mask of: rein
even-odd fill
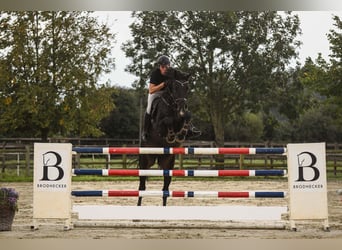
[[[184,140],[189,128],[189,120],[185,119],[182,128],[176,134],[172,129],[168,129],[168,134],[165,140],[169,143],[173,143],[176,141],[182,143]],[[168,101],[162,94],[161,98],[162,100],[168,107],[170,107],[174,110],[172,111],[177,111],[177,107],[179,106],[179,103],[186,102],[188,98],[175,98],[169,87],[168,87],[166,92],[164,93],[167,93],[171,100]],[[182,82],[178,80],[174,80],[174,84],[179,84],[183,87],[188,82]],[[184,110],[188,112],[187,106],[186,106]]]

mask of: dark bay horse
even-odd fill
[[[170,68],[167,73],[169,79],[164,91],[153,102],[151,116],[152,124],[148,132],[149,136],[145,142],[142,142],[142,147],[179,147],[186,137],[189,126],[191,115],[188,109],[187,105],[188,83],[189,75],[174,69]],[[147,169],[154,165],[156,161],[160,169],[169,170],[174,168],[175,156],[170,154],[160,155],[147,154],[145,155],[139,155],[139,169]],[[168,191],[171,180],[171,176],[164,176],[163,191]],[[140,176],[139,190],[146,190],[146,176]],[[163,206],[166,206],[167,200],[167,196],[163,196]],[[138,206],[140,206],[142,202],[142,197],[139,197],[138,202]]]

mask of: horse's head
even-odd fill
[[[179,117],[183,118],[188,119],[190,114],[188,110],[187,102],[188,92],[189,87],[188,86],[188,80],[190,76],[189,74],[185,73],[184,73],[173,68],[169,68],[167,72],[167,76],[169,77],[167,87],[170,94],[173,97],[176,109],[177,115]]]

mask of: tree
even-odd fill
[[[109,116],[103,119],[100,125],[101,131],[105,132],[106,136],[113,138],[138,138],[139,134],[139,98],[137,92],[133,89],[117,88],[115,92],[112,96],[116,108],[110,112]]]
[[[316,102],[316,100],[312,94],[312,92],[308,90],[302,80],[303,69],[302,69],[299,64],[295,68],[287,69],[283,74],[283,83],[280,85],[275,85],[273,92],[273,98],[269,98],[262,106],[262,110],[264,127],[264,133],[262,137],[263,139],[268,141],[279,140],[296,140],[294,132],[298,126],[298,121],[301,115],[314,106]]]
[[[300,80],[305,88],[305,91],[311,95],[311,107],[302,115],[298,125],[297,132],[298,137],[305,140],[319,140],[337,142],[342,140],[342,85],[341,81],[342,77],[342,23],[339,17],[335,16],[334,17],[336,29],[332,29],[328,35],[328,39],[331,45],[330,47],[332,52],[330,56],[330,62],[328,62],[319,54],[315,61],[310,58],[307,59],[301,70]]]
[[[240,116],[235,116],[235,119],[232,119],[226,127],[226,131],[225,133],[229,139],[237,141],[251,141],[255,142],[259,141],[262,135],[263,131],[263,122],[259,114],[247,113],[247,112]]]
[[[288,13],[281,15],[276,12],[220,12],[203,11],[171,12],[134,12],[135,21],[131,26],[133,40],[126,43],[124,49],[128,57],[143,59],[145,63],[126,68],[130,72],[136,74],[143,72],[147,78],[154,61],[160,54],[167,54],[171,56],[175,65],[184,70],[192,73],[194,95],[201,101],[200,113],[205,110],[206,116],[211,123],[214,131],[216,146],[223,146],[225,125],[235,112],[242,114],[244,110],[258,111],[265,101],[275,98],[274,90],[287,83],[285,71],[286,67],[290,60],[296,57],[296,49],[301,43],[295,40],[300,31],[298,17]]]
[[[44,141],[50,135],[59,134],[64,135],[97,136],[101,133],[97,126],[100,120],[113,108],[113,104],[109,102],[111,95],[111,89],[107,86],[98,86],[97,81],[100,75],[114,67],[114,59],[109,55],[115,39],[115,35],[111,34],[108,27],[103,24],[99,24],[96,18],[90,16],[90,12],[36,11],[34,12],[2,12],[0,19],[0,90],[0,132],[7,135],[19,135],[23,132],[32,136],[40,135]]]
[[[328,84],[327,88],[328,96],[332,98],[334,102],[342,108],[342,51],[342,21],[338,16],[334,16],[334,18],[336,30],[332,29],[328,35],[328,38],[331,45],[330,48],[332,50],[332,54],[330,55],[331,61],[331,67],[329,71],[329,75],[330,81],[326,84]]]
[[[342,138],[342,127],[340,122],[341,117],[340,113],[336,112],[336,106],[327,104],[325,105],[321,105],[314,109],[311,109],[304,113],[297,122],[298,124],[296,132],[296,139],[300,141],[313,142],[323,141],[330,142],[341,142]]]

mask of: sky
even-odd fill
[[[303,64],[308,56],[315,60],[320,52],[325,60],[329,60],[330,49],[329,48],[330,45],[327,36],[330,30],[334,28],[333,23],[334,23],[332,17],[337,14],[342,20],[342,11],[294,11],[293,13],[299,16],[301,24],[302,34],[299,38],[303,43],[298,51],[299,53],[299,61]],[[112,86],[117,86],[131,88],[132,84],[136,78],[131,74],[124,71],[126,66],[131,63],[130,59],[125,57],[124,53],[121,49],[121,44],[132,38],[129,27],[133,20],[130,11],[113,11],[109,12],[99,11],[101,12],[95,11],[94,15],[99,16],[99,20],[104,20],[116,35],[117,42],[114,46],[113,54],[115,58],[115,69],[113,69],[111,73],[101,76],[100,83],[103,83],[109,80]]]

